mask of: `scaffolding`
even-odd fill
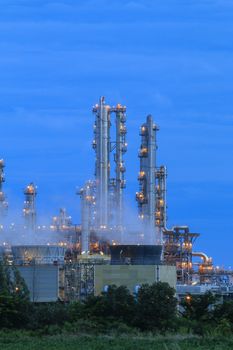
[[[165,166],[161,166],[157,168],[155,172],[156,176],[155,193],[156,200],[156,204],[155,221],[161,236],[163,235],[163,231],[166,227],[167,223],[167,214],[166,193],[166,186],[167,170]]]
[[[191,283],[192,279],[193,268],[192,259],[193,254],[192,253],[192,248],[194,243],[199,236],[199,233],[190,233],[188,226],[176,226],[169,230],[164,230],[163,236],[164,238],[164,260],[167,264],[171,264],[176,265],[177,271],[177,283],[182,284],[187,284]]]
[[[87,258],[89,259],[83,259],[79,260],[75,263],[66,264],[64,267],[64,297],[66,301],[71,301],[84,300],[88,297],[94,295],[94,275],[95,265],[100,265],[108,263],[108,261],[103,259]]]

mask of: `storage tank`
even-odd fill
[[[14,264],[18,265],[31,264],[64,264],[65,248],[63,247],[52,245],[18,245],[16,246],[12,246],[12,251]]]

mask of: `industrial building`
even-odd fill
[[[148,115],[140,128],[138,188],[136,195],[138,210],[139,226],[135,232],[129,232],[124,215],[124,193],[126,186],[125,172],[126,168],[124,157],[127,150],[126,107],[119,104],[113,107],[106,104],[104,97],[101,97],[98,104],[93,107],[94,121],[94,138],[92,144],[95,154],[94,178],[87,181],[77,192],[81,202],[81,224],[74,224],[64,208],[60,209],[59,215],[54,216],[49,227],[38,224],[36,207],[37,187],[33,182],[26,186],[24,192],[25,197],[23,210],[24,222],[23,227],[11,226],[2,230],[17,230],[17,234],[22,235],[27,242],[23,245],[11,246],[11,242],[3,242],[0,251],[2,257],[5,253],[7,263],[12,264],[18,267],[28,286],[32,301],[78,300],[84,299],[89,295],[102,293],[111,284],[127,286],[135,294],[141,284],[162,281],[169,283],[172,287],[177,288],[177,293],[189,292],[193,288],[197,291],[212,290],[227,286],[228,292],[232,290],[231,271],[222,271],[214,267],[211,259],[204,253],[195,251],[194,246],[199,234],[191,232],[188,226],[167,227],[167,166],[157,164],[157,133],[159,129],[153,119],[152,115]],[[0,160],[0,215],[1,221],[7,214],[8,205],[3,189],[4,176],[3,172],[4,161]],[[43,245],[37,243],[37,237],[43,238]],[[48,238],[52,234],[54,243],[52,245]]]

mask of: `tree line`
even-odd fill
[[[0,329],[22,329],[45,332],[59,332],[63,329],[101,333],[120,328],[128,332],[134,331],[159,333],[174,332],[188,332],[202,335],[206,333],[215,331],[221,334],[231,334],[233,330],[233,300],[228,300],[221,302],[219,298],[209,292],[199,296],[187,295],[178,303],[174,290],[166,283],[158,282],[151,285],[145,284],[140,287],[136,295],[132,295],[126,287],[109,286],[107,291],[98,296],[91,296],[84,301],[68,303],[61,302],[51,303],[30,303],[29,293],[26,284],[15,267],[0,264]]]

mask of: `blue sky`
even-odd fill
[[[176,224],[188,224],[192,231],[200,232],[201,236],[196,245],[196,250],[201,250],[213,257],[216,264],[228,266],[232,264],[233,228],[233,75],[233,2],[225,0],[116,0],[0,0],[0,113],[1,131],[0,156],[6,160],[6,191],[10,204],[9,216],[20,216],[23,203],[22,191],[27,182],[34,181],[38,187],[38,209],[41,219],[49,221],[49,217],[57,212],[60,207],[67,207],[75,222],[79,222],[79,207],[75,188],[82,185],[86,179],[94,177],[94,153],[91,148],[93,116],[91,112],[92,105],[97,102],[100,95],[104,95],[109,104],[121,103],[127,106],[129,150],[125,157],[127,169],[127,200],[136,211],[135,192],[138,188],[137,175],[139,164],[137,153],[140,140],[138,135],[139,127],[148,113],[152,113],[160,129],[158,136],[158,163],[168,165],[168,206],[169,226]]]

